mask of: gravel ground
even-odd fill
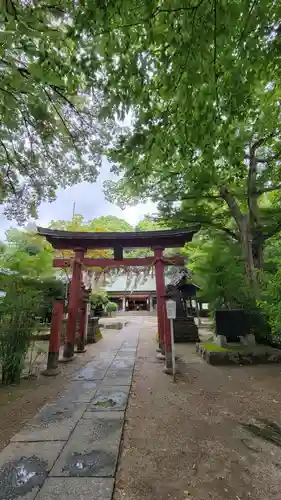
[[[155,360],[155,327],[145,323],[141,334],[131,395],[128,407],[118,468],[114,500],[164,500],[168,499],[187,500],[268,500],[281,498],[281,421],[281,366],[215,367],[206,364],[196,355],[194,346],[176,345],[176,349],[181,358],[179,365],[180,372],[175,385],[163,371],[163,365]]]

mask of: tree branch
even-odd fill
[[[19,101],[16,96],[15,96],[13,92],[7,90],[7,89],[0,87],[0,91],[1,91],[9,95],[17,102],[19,102]]]
[[[195,224],[208,227],[212,227],[220,231],[225,232],[229,236],[239,242],[239,236],[235,232],[235,231],[230,229],[226,227],[221,223],[215,221],[208,217],[201,215],[193,215],[189,216],[183,212],[179,213],[179,214],[175,213],[169,216],[169,221],[173,220],[177,223],[177,227],[181,224],[185,225],[187,224]],[[163,221],[167,221],[167,216],[162,216],[161,219]]]
[[[217,0],[214,0],[213,5],[214,24],[213,43],[214,43],[213,60],[214,73],[215,87],[216,99],[217,107],[217,109],[219,104],[218,87],[217,83],[218,83],[217,62]]]
[[[176,194],[175,193],[175,197],[170,197],[165,195],[165,199],[163,201],[173,202],[174,201],[196,200],[201,199],[217,200],[221,200],[222,197],[219,195],[207,195],[202,194],[186,195],[179,198],[180,197]]]
[[[8,182],[13,193],[16,194],[17,194],[16,188],[15,187],[11,179],[9,174],[11,166],[13,163],[12,158],[11,160],[10,155],[3,141],[1,139],[0,143],[5,152],[6,157],[8,162],[8,167],[4,175],[8,180]]]
[[[76,148],[75,142],[71,132],[68,127],[63,117],[57,108],[51,97],[48,92],[45,88],[43,88],[44,92],[46,95],[49,101],[60,119],[65,128],[65,129],[72,141],[74,147]]]
[[[256,148],[255,150],[252,146],[250,149],[250,155],[248,175],[247,182],[247,203],[249,212],[249,216],[253,223],[258,223],[258,216],[259,212],[258,205],[257,196],[255,193],[256,189],[257,171],[257,161],[255,155]]]
[[[277,132],[271,132],[271,133],[259,139],[250,146],[250,155],[251,157],[251,152],[253,153],[268,140],[271,138],[272,138],[277,135]]]
[[[54,85],[50,85],[50,88],[64,100],[73,110],[79,114],[74,104],[62,93],[60,88],[59,87]]]
[[[195,6],[182,7],[171,9],[158,9],[156,15],[161,12],[170,13],[182,11],[193,11],[198,9],[202,4],[205,0],[200,0],[198,4],[194,5]]]
[[[266,158],[260,158],[256,157],[257,164],[258,163],[267,164],[272,162],[279,158],[281,155],[281,148],[277,153],[270,157]],[[249,155],[245,155],[244,158],[248,160],[252,159],[251,158],[251,156]]]
[[[224,199],[228,206],[230,211],[236,222],[240,230],[242,229],[242,214],[238,204],[233,195],[231,194],[226,186],[222,186],[220,189],[221,197]]]
[[[200,0],[199,3],[193,6],[185,7],[181,7],[173,9],[165,9],[157,8],[147,17],[139,20],[139,21],[133,23],[123,24],[125,25],[112,26],[105,30],[96,33],[95,36],[99,36],[110,32],[117,29],[121,29],[133,27],[141,25],[148,22],[152,19],[156,17],[159,13],[173,13],[183,11],[193,11],[191,12],[197,11],[198,8],[202,5],[205,0]]]
[[[244,37],[244,35],[246,32],[247,26],[248,28],[248,23],[251,17],[253,10],[256,5],[258,1],[259,0],[253,0],[253,2],[249,10],[244,26],[240,36],[239,42],[240,44]]]
[[[220,224],[212,223],[211,221],[210,226],[214,227],[214,228],[224,232],[229,235],[229,236],[237,241],[239,240],[239,239],[235,232],[225,227],[218,225]]]
[[[262,195],[263,194],[269,192],[277,191],[277,190],[281,189],[281,184],[277,185],[275,185],[270,187],[264,188],[260,190],[256,190],[255,193],[256,194]]]
[[[268,233],[263,235],[263,241],[266,241],[272,237],[281,230],[281,222],[280,224],[276,224],[278,225]]]
[[[268,159],[262,158],[256,158],[257,163],[260,163],[265,164],[269,162]],[[245,156],[244,154],[244,159],[246,160],[250,160],[251,158],[251,156],[247,154]]]

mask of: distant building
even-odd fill
[[[104,286],[110,300],[116,303],[119,311],[134,311],[138,310],[143,311],[152,311],[156,309],[156,285],[155,278],[151,277],[151,276],[137,282],[135,286],[134,285],[135,279],[133,279],[131,285],[128,286],[126,276],[120,276],[111,283]]]
[[[134,277],[128,285],[127,275],[121,275],[109,284],[105,284],[104,288],[108,295],[109,300],[116,303],[119,311],[155,311],[157,302],[156,297],[156,284],[155,277],[149,276],[145,278],[136,280]],[[189,284],[185,285],[189,299],[185,298],[188,300],[188,307],[190,313],[196,314],[196,291],[199,287],[192,283],[192,278],[186,270],[178,270],[165,278],[166,285],[174,285],[181,281],[184,276],[189,279]],[[200,312],[206,309],[206,316],[208,311],[208,305],[202,301],[197,299]]]

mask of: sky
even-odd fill
[[[156,212],[156,206],[151,202],[137,205],[132,207],[128,207],[124,210],[106,201],[103,193],[102,184],[106,179],[112,178],[108,162],[104,161],[99,178],[95,183],[81,183],[65,190],[59,189],[57,193],[57,199],[52,203],[42,203],[39,209],[39,217],[35,224],[42,226],[47,226],[53,220],[71,220],[73,212],[73,205],[75,202],[75,212],[84,216],[85,220],[93,219],[105,215],[113,215],[124,219],[134,226],[147,214],[152,214]],[[0,241],[5,238],[5,231],[11,227],[17,227],[16,221],[9,221],[2,215],[0,215]]]

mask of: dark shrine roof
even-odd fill
[[[178,287],[182,288],[186,286],[187,287],[193,287],[196,289],[200,289],[200,288],[193,280],[192,273],[186,268],[182,268],[180,269],[175,271],[170,279],[168,286]]]
[[[192,227],[188,229],[178,229],[137,232],[74,232],[38,227],[37,231],[39,235],[46,237],[47,241],[56,249],[70,249],[79,248],[88,249],[103,248],[101,249],[118,247],[129,248],[142,248],[157,247],[170,248],[183,247],[185,243],[191,241],[193,236],[199,229],[199,227]]]

